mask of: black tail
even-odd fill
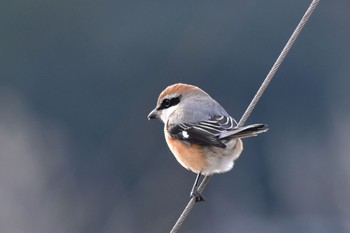
[[[220,135],[220,139],[229,138],[244,138],[249,137],[256,136],[261,133],[265,132],[269,129],[268,128],[266,124],[253,124],[251,125],[239,127],[230,131],[223,133]]]

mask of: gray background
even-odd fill
[[[188,195],[195,175],[179,166],[163,140],[162,123],[155,121],[148,122],[146,116],[155,105],[159,92],[172,83],[183,82],[200,86],[221,103],[234,118],[239,119],[311,1],[258,1],[156,1],[132,0],[128,1],[96,0],[4,0],[0,4],[0,231],[4,233],[53,233],[168,232],[188,200]],[[350,39],[350,2],[346,0],[327,1],[323,0],[310,20],[247,123],[265,122],[270,126],[270,132],[245,141],[245,150],[231,172],[214,176],[204,194],[207,200],[192,211],[181,232],[243,232],[294,232],[337,233],[350,232],[350,111],[349,107]]]

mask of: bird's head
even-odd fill
[[[158,98],[157,104],[156,108],[149,113],[148,119],[159,119],[166,123],[172,114],[177,113],[177,116],[181,118],[180,114],[185,114],[186,110],[191,110],[191,105],[202,98],[208,96],[204,91],[197,87],[189,84],[178,83],[167,87],[166,89],[162,91]],[[179,108],[182,111],[178,111]]]

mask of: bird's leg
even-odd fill
[[[206,200],[201,196],[201,195],[198,190],[199,182],[200,179],[202,175],[201,173],[198,173],[195,180],[194,184],[191,191],[190,195],[191,199],[193,197],[195,197],[195,201],[198,202]]]

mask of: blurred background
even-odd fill
[[[146,116],[155,106],[158,95],[166,86],[178,82],[198,85],[221,103],[232,116],[239,119],[311,1],[265,0],[214,1],[68,0],[4,0],[0,5],[0,233],[63,233],[168,232],[187,203],[195,175],[178,164],[164,141],[161,121],[147,121]],[[207,201],[195,207],[180,232],[220,232],[319,233],[326,232],[339,233],[350,232],[350,91],[350,0],[322,1],[297,41],[247,123],[263,122],[269,125],[271,131],[258,137],[245,140],[245,149],[231,172],[213,177],[204,193]]]

